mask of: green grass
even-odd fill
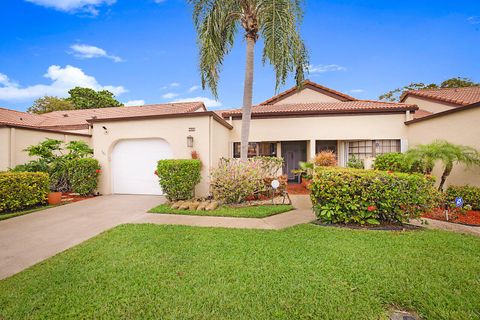
[[[69,318],[178,319],[384,319],[388,310],[392,307],[416,311],[425,319],[478,319],[480,315],[480,239],[472,236],[436,231],[393,232],[352,230],[305,225],[278,231],[147,225],[122,225],[30,268],[23,272],[0,282],[0,319],[65,319]]]
[[[258,218],[262,218],[273,215],[293,210],[293,207],[290,205],[267,205],[244,207],[232,207],[222,206],[212,211],[182,210],[176,209],[172,209],[168,204],[162,204],[150,210],[149,212],[154,213],[174,214],[191,215],[212,216],[235,217]]]
[[[53,207],[52,205],[42,205],[44,206],[33,207],[35,208],[30,208],[26,210],[18,211],[14,212],[0,213],[0,221],[27,214],[34,212],[40,211]]]

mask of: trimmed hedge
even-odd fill
[[[462,197],[464,201],[464,205],[468,205],[472,207],[472,210],[480,210],[480,187],[470,186],[469,184],[464,186],[449,186],[446,192],[446,200],[451,204],[455,202],[455,197]]]
[[[408,173],[420,173],[429,172],[428,163],[424,160],[415,159],[410,157],[405,153],[387,153],[376,156],[374,163],[374,169],[378,170],[391,171],[401,172]]]
[[[92,194],[97,187],[98,182],[98,178],[100,171],[100,166],[98,160],[91,158],[81,158],[68,161],[68,176],[72,191],[81,195],[88,195]]]
[[[435,181],[433,177],[418,174],[390,173],[382,171],[340,168],[317,168],[311,186],[311,196],[317,218],[321,221],[328,223],[339,223],[378,224],[382,222],[401,223],[406,221],[410,218],[416,218],[436,205],[440,195],[433,186]]]
[[[46,201],[49,190],[49,177],[47,173],[37,172],[33,173],[27,172],[0,172],[0,212],[9,211],[16,211],[44,203]]]
[[[159,178],[159,182],[162,189],[166,194],[168,200],[173,201],[189,199],[193,197],[195,187],[200,181],[201,161],[196,159],[177,159],[175,160],[162,160],[158,161],[157,169],[156,173]]]

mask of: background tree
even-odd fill
[[[200,55],[200,68],[202,87],[208,86],[216,98],[218,98],[217,87],[219,79],[219,73],[225,57],[232,49],[237,31],[241,28],[246,41],[246,60],[242,115],[241,150],[241,159],[246,161],[247,157],[253,90],[254,60],[254,49],[257,41],[261,36],[264,42],[263,55],[263,62],[269,62],[274,68],[276,75],[276,89],[285,82],[289,74],[294,73],[297,85],[301,85],[304,79],[304,72],[309,64],[306,49],[299,33],[299,24],[303,15],[301,0],[188,0],[194,6],[193,17],[197,32]]]
[[[75,109],[74,105],[70,101],[60,98],[52,96],[44,96],[46,97],[39,98],[35,100],[32,106],[27,109],[27,112],[37,114],[41,114],[50,112],[54,111],[65,110],[71,110]]]
[[[107,107],[119,107],[124,105],[115,98],[114,94],[107,90],[96,91],[90,88],[75,87],[67,92],[71,95],[66,100],[72,103],[76,109],[106,108]]]
[[[392,102],[399,101],[401,96],[403,92],[411,90],[433,89],[440,88],[457,88],[464,87],[479,86],[480,83],[474,83],[471,79],[462,77],[455,77],[446,80],[442,82],[438,85],[434,83],[427,84],[421,83],[411,83],[403,87],[392,90],[380,96],[379,95],[379,100],[388,101]]]
[[[418,160],[426,162],[428,170],[426,173],[430,174],[436,161],[441,161],[444,167],[438,190],[443,191],[443,187],[446,180],[452,171],[454,164],[461,163],[468,166],[475,165],[480,165],[480,152],[473,148],[468,146],[458,145],[447,142],[447,141],[440,140],[429,144],[421,145],[411,149],[407,153],[407,157],[413,160]]]

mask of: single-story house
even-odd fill
[[[196,190],[196,195],[207,195],[209,191],[209,173],[222,157],[239,157],[241,130],[241,109],[208,111],[202,102],[183,102],[141,106],[51,112],[43,115],[36,115],[0,108],[0,171],[28,161],[28,156],[21,150],[48,137],[67,141],[78,139],[86,140],[94,150],[94,157],[98,159],[102,167],[99,188],[99,193],[161,194],[157,178],[154,174],[155,164],[159,159],[172,158],[190,158],[192,150],[198,152],[203,163],[202,180]],[[413,145],[429,142],[439,138],[480,148],[479,141],[455,139],[457,130],[461,130],[464,136],[480,137],[480,131],[472,121],[480,117],[480,104],[476,104],[416,117],[420,104],[406,102],[396,103],[367,100],[360,100],[307,80],[301,89],[291,88],[253,107],[252,112],[249,156],[276,156],[285,158],[284,172],[293,182],[297,178],[290,172],[298,166],[298,162],[308,160],[321,150],[331,150],[336,153],[340,165],[345,166],[351,155],[363,159],[368,167],[376,155],[389,152],[403,152]],[[467,172],[463,169],[455,171],[450,181],[480,185],[479,170]],[[452,124],[457,129],[444,130],[444,122]]]

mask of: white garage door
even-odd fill
[[[154,173],[159,159],[172,159],[172,152],[168,143],[162,139],[133,139],[131,140],[124,140],[117,143],[114,148],[111,155],[111,165],[113,193],[122,194],[144,194],[159,195],[163,194],[159,184],[158,178]]]

